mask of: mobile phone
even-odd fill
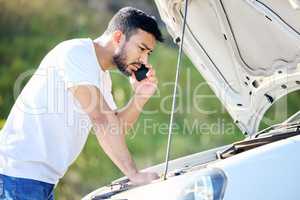
[[[149,70],[144,64],[141,64],[141,67],[136,71],[134,71],[135,75],[137,80],[140,81],[146,78],[148,76],[146,75]]]

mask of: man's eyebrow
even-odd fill
[[[146,43],[141,43],[141,45],[142,45],[148,50],[151,52],[152,52],[154,51],[145,44]]]

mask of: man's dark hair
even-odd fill
[[[130,36],[134,34],[138,29],[141,29],[153,35],[157,41],[162,42],[164,40],[160,31],[158,25],[154,16],[151,16],[138,9],[131,7],[124,7],[117,12],[110,21],[106,30],[105,33],[111,33],[117,30],[121,30],[126,37],[126,40],[129,40]]]

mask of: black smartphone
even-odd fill
[[[137,80],[140,81],[146,78],[147,77],[146,75],[149,70],[144,64],[141,64],[141,67],[136,71],[134,71],[135,75]]]

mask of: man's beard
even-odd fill
[[[124,46],[123,46],[120,51],[113,56],[113,61],[122,74],[124,74],[125,76],[129,76],[132,74],[128,71],[127,70],[126,59],[126,55],[124,50]]]

